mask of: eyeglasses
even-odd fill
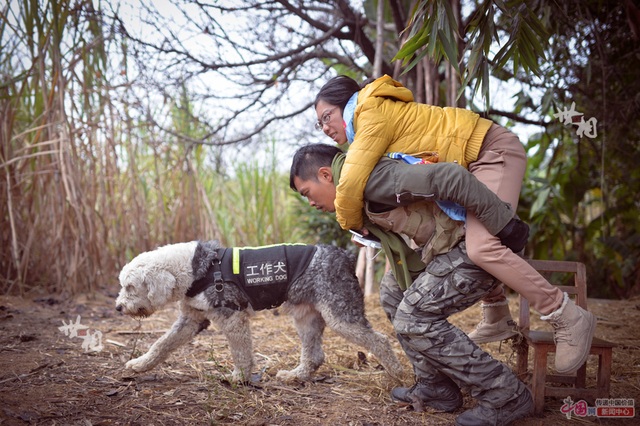
[[[315,124],[315,129],[320,131],[322,130],[324,125],[329,123],[331,119],[331,116],[332,112],[338,107],[335,107],[325,112],[321,117]]]

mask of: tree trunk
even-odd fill
[[[374,62],[373,73],[373,77],[377,78],[382,76],[382,72],[384,40],[384,0],[378,0],[377,11],[376,39],[375,57]]]
[[[439,93],[440,79],[437,66],[429,57],[425,57],[422,62],[422,66],[424,70],[424,76],[425,98],[424,102],[431,105],[438,105],[440,98]]]
[[[361,247],[358,251],[357,261],[356,266],[356,276],[358,279],[360,286],[364,292],[364,285],[366,269],[366,265],[367,261],[366,258],[366,251],[364,247]]]
[[[374,259],[376,249],[372,247],[366,247],[366,255],[367,265],[365,277],[365,282],[364,295],[366,296],[370,295],[374,293],[375,273],[375,257]]]

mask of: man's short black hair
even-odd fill
[[[297,192],[294,182],[294,178],[297,177],[305,181],[312,180],[317,180],[317,172],[322,167],[331,167],[334,157],[338,154],[343,152],[338,147],[321,143],[303,146],[297,150],[293,157],[290,173],[290,188]]]

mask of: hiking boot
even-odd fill
[[[556,371],[561,374],[572,374],[586,362],[590,349],[596,326],[596,319],[593,314],[576,305],[565,292],[563,303],[559,309],[546,316],[541,316],[541,319],[549,322],[552,326],[554,330],[554,341],[556,345],[555,366]]]
[[[517,334],[516,323],[512,318],[509,309],[508,302],[506,300],[494,303],[482,303],[483,318],[477,326],[475,330],[469,333],[469,338],[477,344],[505,340]]]
[[[496,235],[501,240],[502,244],[511,249],[513,252],[517,254],[523,250],[528,240],[529,234],[529,226],[516,216]]]
[[[391,395],[392,399],[397,402],[403,402],[413,404],[416,411],[422,411],[421,406],[427,406],[440,411],[449,412],[453,411],[462,406],[462,395],[458,386],[449,377],[445,377],[435,381],[428,381],[425,379],[419,379],[411,388],[397,387],[392,390]]]
[[[523,392],[516,398],[508,402],[500,408],[494,408],[478,405],[472,409],[466,411],[456,418],[456,426],[480,426],[507,425],[514,421],[531,415],[534,406],[532,398],[529,390],[525,388]]]

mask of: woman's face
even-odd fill
[[[323,132],[337,143],[341,145],[347,142],[347,138],[345,128],[345,124],[339,107],[328,103],[322,100],[319,100],[316,106],[316,113],[318,118],[317,127],[322,129]]]

